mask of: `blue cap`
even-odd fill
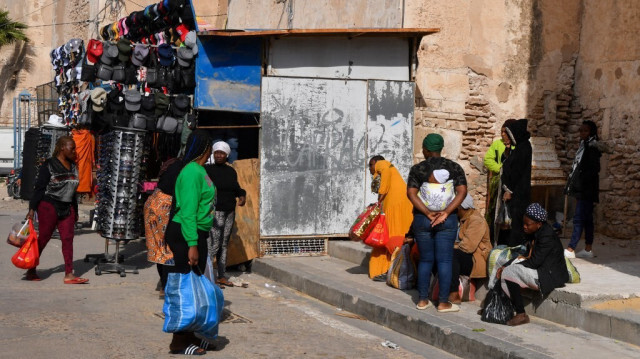
[[[159,61],[162,66],[171,66],[173,63],[175,58],[173,48],[168,44],[163,44],[158,47],[158,53]]]

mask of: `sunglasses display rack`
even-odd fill
[[[114,130],[100,136],[99,155],[98,186],[96,218],[98,233],[106,239],[105,255],[99,256],[95,270],[98,276],[103,272],[116,272],[122,276],[126,276],[125,271],[129,270],[137,274],[137,268],[130,266],[125,266],[120,264],[122,258],[119,253],[119,246],[122,241],[127,242],[138,238],[143,227],[141,216],[143,206],[140,188],[140,184],[144,176],[143,166],[145,153],[144,147],[146,139],[145,131],[119,128],[114,128]],[[116,252],[114,256],[109,256],[107,252],[109,239],[116,240]],[[104,263],[99,259],[105,258]]]

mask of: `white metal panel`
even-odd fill
[[[354,219],[363,207],[366,164],[365,152],[366,138],[367,81],[351,81],[265,77],[262,82],[261,135],[260,236],[343,234],[347,233]]]
[[[369,79],[404,81],[409,81],[409,40],[405,38],[381,37],[372,38],[320,37],[286,37],[271,40],[269,52],[269,76],[303,77],[308,78]]]
[[[368,81],[368,131],[367,160],[376,155],[381,155],[395,166],[406,182],[412,162],[412,155],[415,83],[411,82],[383,81]],[[377,201],[377,195],[370,192],[372,176],[366,175],[366,203],[372,203]]]

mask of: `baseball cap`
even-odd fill
[[[166,111],[169,105],[169,99],[164,93],[158,92],[155,95],[155,114],[158,116],[163,115]]]
[[[131,45],[130,41],[126,39],[122,38],[118,41],[117,45],[118,53],[118,59],[123,63],[127,62],[129,60],[131,53],[132,50],[130,45]]]
[[[145,94],[145,96],[142,96],[141,107],[140,113],[142,113],[150,117],[155,117],[155,96],[150,96],[152,95]]]
[[[106,65],[112,65],[115,60],[118,56],[119,55],[118,48],[113,44],[109,42],[105,42],[103,45],[103,53],[100,59],[101,62]]]
[[[181,117],[185,115],[188,111],[189,110],[190,100],[188,96],[183,94],[180,94],[175,97],[174,97],[172,101],[172,105],[171,109],[173,114],[177,117]]]
[[[92,107],[94,111],[99,112],[103,111],[106,103],[107,94],[106,90],[100,87],[99,87],[92,89],[90,96],[92,104]]]
[[[174,55],[173,48],[168,44],[163,44],[158,47],[158,53],[159,61],[162,66],[170,66],[173,64],[174,60]]]
[[[90,39],[87,48],[87,60],[90,64],[94,64],[98,62],[103,52],[103,46],[102,42],[96,39]]]
[[[133,90],[126,90],[124,94],[125,98],[125,106],[126,110],[133,112],[139,111],[141,107],[141,103],[142,97],[139,91]]]
[[[194,56],[198,54],[197,37],[196,32],[194,31],[189,31],[186,35],[184,41],[184,45],[192,50]]]
[[[131,56],[131,61],[134,65],[138,66],[142,66],[144,65],[149,54],[149,48],[143,44],[139,44],[134,47],[132,58]]]
[[[185,46],[182,46],[178,48],[177,53],[177,61],[180,66],[184,67],[188,67],[191,65],[193,58],[193,52],[189,48]]]

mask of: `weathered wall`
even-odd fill
[[[598,230],[611,235],[623,238],[631,238],[640,236],[640,224],[636,218],[640,210],[640,108],[640,44],[637,37],[640,32],[640,2],[633,0],[612,0],[608,1],[584,0],[584,6],[580,39],[580,50],[576,65],[573,107],[581,114],[580,118],[571,119],[568,129],[570,134],[567,146],[568,152],[571,158],[577,147],[577,129],[583,119],[591,119],[597,123],[601,140],[611,149],[611,154],[604,154],[602,159],[600,204],[597,208],[598,217],[602,220],[598,223]]]
[[[470,189],[479,208],[484,208],[484,197],[486,193],[486,174],[481,161],[491,142],[498,136],[500,127],[506,119],[527,117],[533,113],[539,101],[550,94],[561,94],[571,89],[574,58],[578,50],[580,0],[558,2],[550,0],[506,0],[461,0],[430,2],[406,1],[405,27],[439,27],[440,33],[424,37],[418,51],[419,65],[416,79],[418,90],[414,152],[416,161],[422,160],[419,138],[431,131],[442,133],[447,141],[457,150],[444,154],[461,162],[466,171]],[[540,131],[537,135],[552,135],[552,131]],[[542,111],[542,123],[548,122]],[[539,125],[532,123],[531,129]]]
[[[359,28],[363,27],[402,28],[402,6],[403,0],[262,0],[229,0],[228,22],[227,27],[231,29],[251,29],[326,28]]]

